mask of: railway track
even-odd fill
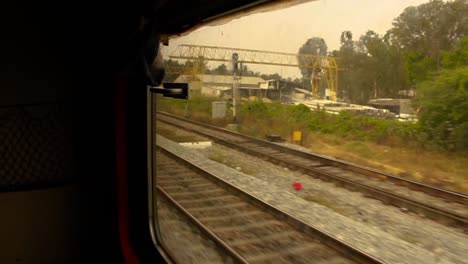
[[[218,177],[183,159],[161,147],[157,147],[157,154],[156,189],[164,200],[183,214],[221,249],[227,255],[237,263],[384,263],[377,259],[343,242],[260,200],[242,191]]]
[[[459,228],[468,234],[468,196],[466,195],[392,175],[352,163],[297,150],[235,132],[158,111],[156,115],[157,120],[168,124],[206,137],[218,143],[262,158],[283,166],[335,184],[354,191],[358,191],[369,197],[377,199],[384,203],[399,207],[404,211],[410,211],[455,228]]]

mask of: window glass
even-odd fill
[[[173,259],[181,263],[232,263],[241,258],[248,262],[329,263],[336,261],[359,261],[341,253],[333,255],[333,248],[315,235],[288,222],[279,220],[278,215],[236,191],[235,187],[383,262],[435,263],[440,261],[457,262],[468,259],[466,227],[462,220],[468,217],[466,204],[468,160],[468,2],[464,0],[450,1],[402,0],[368,1],[327,0],[310,2],[276,11],[254,14],[221,25],[203,27],[185,36],[170,39],[169,44],[162,47],[166,70],[164,82],[169,85],[187,84],[188,99],[170,97],[181,90],[151,94],[152,153],[155,224],[160,241]],[[385,198],[388,193],[400,197],[398,201]],[[436,208],[431,212],[414,203]],[[439,209],[457,217],[442,216]],[[223,131],[235,132],[226,136]],[[245,139],[236,133],[250,136]]]

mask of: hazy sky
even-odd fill
[[[320,0],[272,12],[255,14],[237,19],[220,26],[212,26],[200,28],[186,36],[171,39],[168,47],[162,48],[163,55],[167,58],[178,44],[192,44],[278,51],[296,53],[306,40],[311,37],[321,37],[325,39],[329,51],[339,48],[339,39],[342,31],[349,30],[353,33],[353,39],[357,39],[369,29],[383,35],[392,26],[392,22],[407,6],[416,6],[429,0]],[[249,65],[250,69],[269,73],[280,72],[286,77],[300,77],[299,69],[284,67],[270,67],[255,65]]]

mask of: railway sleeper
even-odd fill
[[[318,251],[323,250],[323,246],[319,244],[307,244],[291,248],[285,248],[268,253],[264,253],[252,252],[249,256],[245,257],[249,263],[265,263],[280,262],[279,259],[289,258],[296,259],[300,256],[305,254],[314,256],[314,253],[316,256]],[[302,263],[310,263],[316,261],[311,259],[309,260]],[[315,258],[317,261],[321,257],[317,256]]]

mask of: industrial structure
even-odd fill
[[[388,119],[396,119],[405,121],[414,119],[413,114],[409,109],[407,100],[372,100],[366,105],[360,105],[337,102],[338,74],[339,69],[334,57],[314,55],[308,54],[304,55],[291,53],[209,46],[191,45],[180,45],[169,57],[170,59],[183,60],[189,61],[188,66],[171,66],[167,68],[167,73],[175,73],[180,76],[174,81],[190,83],[192,94],[201,94],[231,99],[236,95],[237,100],[254,96],[282,102],[282,103],[303,104],[312,109],[321,109],[333,114],[337,114],[341,111],[351,112],[356,114]],[[291,67],[302,67],[311,69],[311,92],[300,87],[295,87],[294,83],[283,80],[264,80],[258,77],[243,76],[235,78],[230,75],[206,75],[206,62],[221,62],[235,65],[240,64],[256,64]],[[324,99],[320,99],[320,85],[323,79],[327,86]],[[234,54],[237,62],[233,63]],[[303,65],[298,61],[307,62]]]
[[[409,99],[402,99],[384,98],[381,98],[377,99],[371,99],[367,104],[367,105],[380,109],[386,109],[398,115],[403,114],[412,115],[416,114],[415,113],[411,106],[411,100]]]
[[[304,99],[311,96],[311,92],[296,87],[295,83],[282,80],[263,80],[262,78],[254,76],[243,76],[238,82],[237,91],[238,89],[238,99],[245,99],[254,97],[273,101],[279,101],[283,103],[293,103],[294,98]],[[190,91],[189,92],[192,96],[201,95],[217,97],[227,99],[231,99],[233,96],[233,76],[227,75],[199,74],[182,74],[177,77],[174,82],[177,83],[188,83],[190,87]]]
[[[191,87],[190,94],[197,94],[227,98],[232,97],[233,80],[233,76],[227,75],[198,74],[197,74],[182,74],[173,82],[189,83]],[[243,77],[239,82],[238,88],[241,96],[250,95],[258,95],[259,90],[265,90],[260,87],[260,84],[265,81],[259,77],[247,76],[249,77]]]
[[[329,93],[330,100],[337,101],[338,73],[338,67],[334,57],[305,54],[299,54],[291,53],[234,48],[210,46],[192,45],[183,44],[178,46],[176,50],[168,57],[172,59],[181,59],[190,60],[194,65],[189,68],[185,67],[173,68],[169,68],[166,70],[179,72],[182,74],[190,74],[195,75],[200,74],[204,74],[205,70],[205,62],[214,61],[231,63],[233,54],[239,54],[238,62],[241,64],[256,64],[291,67],[299,67],[310,68],[312,73],[311,75],[312,97],[318,100],[319,92],[319,85],[321,78],[325,79]],[[299,61],[306,61],[304,65],[300,64]]]

